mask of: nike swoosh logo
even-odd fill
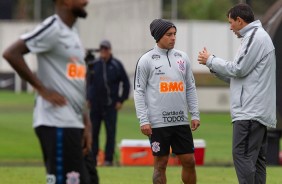
[[[156,70],[162,67],[162,65],[158,67],[155,67]]]

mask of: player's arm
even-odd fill
[[[30,69],[27,65],[24,59],[24,55],[30,52],[29,51],[29,50],[24,41],[25,40],[19,39],[5,50],[3,54],[3,56],[8,62],[14,70],[18,73],[21,78],[29,82],[38,92],[41,96],[52,103],[52,104],[60,106],[65,105],[66,101],[64,97],[57,93],[53,91],[47,90],[41,82],[36,76]]]
[[[265,53],[260,51],[260,50],[262,43],[254,39],[251,43],[249,40],[245,40],[242,44],[242,46],[238,54],[238,57],[233,61],[227,61],[209,54],[205,47],[203,51],[199,53],[200,64],[205,64],[208,68],[222,76],[229,77],[235,77],[240,78],[244,77],[250,73],[256,66],[258,62],[260,62],[261,58],[264,58],[263,54]],[[200,57],[203,57],[202,62]]]
[[[134,82],[134,99],[137,116],[140,122],[140,124],[141,132],[145,135],[150,136],[152,133],[152,131],[148,116],[148,110],[147,106],[145,102],[145,98],[146,94],[145,95],[147,83],[149,76],[149,70],[146,59],[142,57],[138,62],[136,68]]]
[[[215,72],[211,70],[210,70],[213,75],[214,75],[219,79],[229,84],[230,82],[230,77],[227,77],[223,75],[219,75],[221,74]]]
[[[200,114],[198,106],[198,99],[196,91],[195,80],[192,71],[189,58],[186,56],[187,65],[186,78],[186,96],[189,112],[191,115],[191,127],[192,131],[195,131],[200,125]]]
[[[23,40],[19,39],[4,51],[3,56],[8,62],[15,70],[20,76],[22,78],[30,83],[35,89],[40,90],[44,87],[43,86],[42,83],[38,80],[29,68],[26,63],[23,56],[28,53],[29,53],[29,50],[26,46]]]
[[[128,99],[129,94],[130,90],[130,83],[126,72],[122,64],[120,62],[120,66],[122,67],[120,67],[122,86],[122,94],[120,98],[120,101],[121,103],[127,99]]]
[[[89,115],[89,111],[87,105],[85,105],[85,109],[83,115],[83,120],[85,128],[84,127],[82,144],[83,148],[83,154],[86,155],[91,151],[92,145],[92,126],[91,121]]]
[[[122,64],[123,63],[117,63],[121,66],[119,68],[120,72],[120,75],[121,73],[120,77],[122,84],[122,92],[121,96],[119,96],[118,100],[115,107],[118,110],[120,110],[122,107],[123,102],[128,99],[130,90],[130,83],[126,72]]]
[[[92,65],[88,65],[87,69],[86,78],[86,96],[87,106],[90,110],[91,106],[91,97],[93,85],[92,78],[93,76],[91,74],[91,70],[93,70],[93,66]]]

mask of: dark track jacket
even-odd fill
[[[113,57],[111,57],[108,62],[105,62],[100,58],[90,63],[89,66],[87,76],[87,99],[91,104],[91,108],[98,109],[106,106],[110,106],[114,107],[117,101],[121,103],[127,99],[129,95],[130,85],[128,77],[122,63]],[[122,82],[122,91],[120,95],[119,88]]]

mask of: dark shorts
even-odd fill
[[[44,161],[47,172],[47,184],[65,184],[67,180],[80,180],[80,183],[88,183],[87,178],[86,169],[82,152],[82,138],[83,130],[78,128],[59,128],[53,127],[41,126],[34,129],[36,133],[40,142],[41,147],[43,154]]]
[[[189,125],[181,125],[177,126],[173,126],[158,128],[153,128],[152,130],[152,134],[150,140],[153,156],[165,156],[170,154],[170,148],[172,148],[172,153],[176,154],[177,155],[194,153],[194,146],[192,134],[191,130]]]

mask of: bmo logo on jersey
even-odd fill
[[[184,90],[184,88],[183,81],[172,81],[168,82],[166,81],[162,81],[161,83],[160,81],[159,88],[160,93],[168,93],[179,92],[183,92]]]
[[[69,79],[79,79],[84,80],[85,78],[86,73],[86,69],[85,65],[81,64],[80,65],[77,61],[77,58],[73,57],[71,59],[70,57],[70,61],[67,65],[67,74],[66,74]]]

